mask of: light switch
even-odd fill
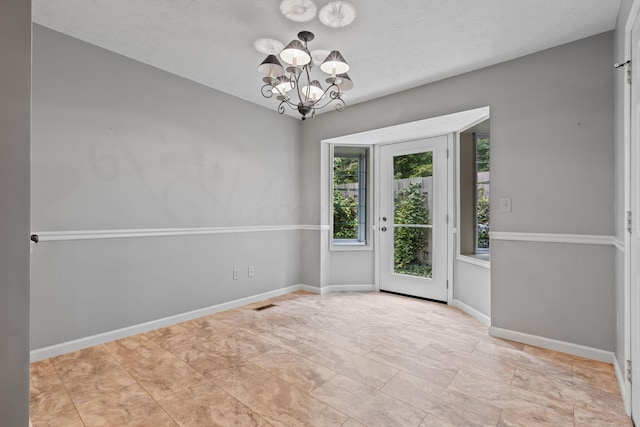
[[[508,213],[512,212],[512,209],[511,198],[501,198],[500,201],[500,211],[503,212]]]

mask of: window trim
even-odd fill
[[[464,167],[461,151],[462,151],[462,135],[464,130],[455,133],[455,199],[455,226],[453,230],[455,246],[455,251],[453,255],[455,260],[486,268],[490,268],[490,248],[481,252],[477,252],[476,218],[474,213],[473,228],[469,232],[473,233],[473,240],[474,252],[470,253],[462,251],[462,242],[461,205],[463,204],[461,174]],[[473,201],[474,211],[477,204],[476,195],[477,173],[473,177]],[[475,133],[473,133],[473,160],[474,173],[476,170],[476,144]],[[478,135],[484,135],[490,137],[490,133],[482,133]],[[482,121],[490,119],[488,117]]]

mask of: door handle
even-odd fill
[[[387,231],[387,227],[383,227],[385,226],[381,227],[381,231],[383,232],[386,232]]]

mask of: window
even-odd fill
[[[369,149],[365,147],[352,147],[334,146],[333,150],[332,221],[333,245],[367,245],[367,201],[368,157]]]
[[[459,137],[459,215],[458,230],[459,254],[487,260],[490,252],[489,228],[490,170],[490,143],[489,120],[488,120],[460,133]]]

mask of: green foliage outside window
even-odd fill
[[[429,257],[429,251],[427,235],[431,231],[427,229],[408,227],[396,227],[394,233],[394,272],[401,274],[429,277],[431,273],[431,266],[425,262]],[[395,214],[394,223],[399,224],[428,224],[429,218],[426,196],[423,192],[421,183],[411,183],[409,187],[396,193],[394,200]]]
[[[355,195],[348,195],[349,192],[340,188],[350,184],[358,183],[358,171],[359,162],[357,157],[348,157],[334,156],[334,163],[333,186],[333,213],[334,217],[333,222],[334,227],[333,234],[334,239],[358,239],[358,203]]]
[[[477,208],[477,248],[488,249],[489,247],[489,199],[484,195],[484,191],[481,187],[478,191],[476,210]]]
[[[333,233],[334,239],[357,239],[357,203],[355,197],[344,196],[337,186],[334,185],[333,198],[334,229]]]

